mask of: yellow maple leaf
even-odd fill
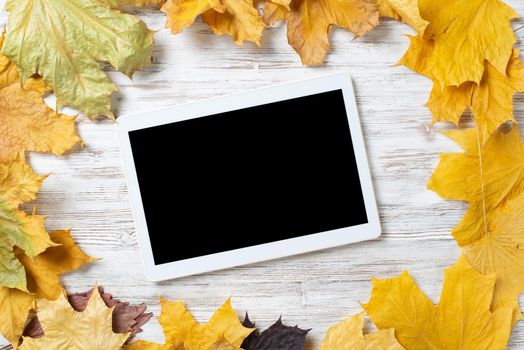
[[[106,3],[108,7],[117,9],[121,9],[127,7],[144,7],[159,8],[164,4],[165,0],[100,0],[101,2]]]
[[[509,199],[521,193],[524,189],[524,147],[518,130],[515,126],[507,133],[501,130],[495,131],[484,144],[480,134],[476,128],[447,132],[443,133],[459,144],[466,151],[462,153],[441,154],[439,164],[432,175],[427,187],[446,199],[467,201],[469,205],[468,209],[462,220],[452,231],[454,237],[460,246],[465,246],[481,239],[488,231],[486,216],[494,209]]]
[[[520,293],[524,292],[524,214],[524,191],[519,195],[493,210],[486,218],[488,229],[487,233],[477,241],[464,247],[465,256],[473,267],[478,271],[486,275],[496,275],[495,289],[491,308],[496,309],[507,306],[513,308],[513,323],[523,318],[519,307],[518,298]]]
[[[243,341],[253,330],[242,326],[235,312],[232,307],[229,299],[217,310],[207,324],[201,324],[197,323],[181,301],[173,302],[161,298],[162,311],[158,319],[163,329],[166,341],[166,344],[158,344],[140,340],[124,347],[127,350],[169,350],[173,349],[184,350],[210,350],[215,345],[215,349],[221,349],[240,348]]]
[[[0,287],[0,334],[8,340],[16,350],[20,337],[21,337],[30,311],[33,307],[35,297],[29,293],[14,288]]]
[[[515,121],[513,114],[513,95],[517,92],[524,92],[524,64],[519,58],[519,52],[516,48],[508,64],[507,77],[497,71],[490,63],[486,62],[486,67],[482,80],[478,85],[472,82],[466,82],[458,87],[450,86],[443,89],[436,83],[432,90],[428,105],[434,117],[434,121],[444,120],[453,122],[457,125],[465,110],[469,107],[480,130],[481,134],[485,137],[493,132],[502,124],[508,121]]]
[[[377,2],[379,6],[379,12],[381,17],[389,17],[403,22],[412,27],[418,34],[422,35],[428,24],[428,22],[421,17],[418,7],[418,0],[378,0]]]
[[[28,200],[34,199],[44,177],[36,175],[24,161],[23,156],[19,154],[10,159],[0,162],[0,286],[19,289],[23,291],[27,291],[25,270],[23,266],[15,255],[14,246],[19,247],[28,257],[34,257],[51,247],[57,245],[50,238],[44,226],[45,217],[33,214],[29,215],[18,209],[19,205]]]
[[[435,51],[431,61],[432,71],[436,81],[442,86],[459,86],[463,83],[469,81],[480,83],[484,73],[486,59],[497,70],[502,74],[506,74],[506,68],[512,52],[516,39],[509,22],[519,15],[510,7],[499,0],[450,0],[443,2],[431,0],[419,0],[419,9],[423,18],[429,22],[424,33],[425,40],[433,40],[435,44]]]
[[[524,223],[520,217],[524,206],[524,146],[516,126],[507,133],[501,130],[495,131],[484,144],[475,128],[444,133],[465,149],[464,153],[442,154],[440,162],[427,186],[446,199],[464,200],[469,202],[469,208],[462,220],[453,230],[454,237],[463,248],[467,258],[475,269],[484,274],[495,274],[497,279],[492,307],[509,306],[514,309],[513,322],[523,318],[517,302],[519,294],[524,291],[524,281],[521,277],[524,273],[522,246],[524,230]]]
[[[84,311],[80,312],[75,311],[68,302],[67,297],[63,292],[55,302],[40,298],[36,303],[36,312],[44,332],[44,336],[40,338],[23,337],[23,342],[19,349],[24,350],[42,350],[57,349],[80,350],[119,350],[131,333],[114,333],[112,329],[112,316],[113,308],[108,308],[101,297],[98,288],[94,288],[93,292]]]
[[[32,259],[22,253],[18,257],[25,268],[28,279],[28,289],[38,298],[44,298],[53,300],[59,297],[62,290],[59,277],[63,273],[75,270],[87,263],[97,260],[87,255],[74,243],[69,230],[59,230],[51,233],[50,236],[53,242],[61,245],[48,248],[46,251]]]
[[[395,337],[395,332],[393,328],[378,331],[373,333],[364,335],[362,330],[364,325],[365,312],[360,313],[350,317],[336,325],[330,327],[323,341],[320,346],[319,350],[400,350],[404,349],[398,342]]]
[[[286,14],[290,9],[290,4],[291,0],[274,0],[272,1],[265,1],[263,9],[262,18],[264,22],[267,26],[273,26],[277,22],[284,20]]]
[[[379,13],[380,17],[387,17],[392,18],[396,20],[401,20],[401,16],[400,15],[393,7],[390,3],[389,0],[377,0],[377,3],[379,7]]]
[[[60,155],[81,142],[75,130],[75,118],[57,113],[46,105],[42,98],[51,90],[39,79],[29,79],[22,88],[17,67],[6,57],[0,53],[0,160],[5,159],[22,150],[41,152],[49,152]],[[4,33],[0,37],[0,49],[3,45]]]
[[[13,208],[17,208],[21,204],[35,199],[38,191],[45,177],[34,173],[29,165],[24,160],[22,155],[16,155],[7,161],[0,161],[0,196],[4,202]]]
[[[161,9],[168,17],[166,28],[170,28],[173,34],[180,33],[187,27],[194,23],[196,17],[202,15],[203,19],[217,35],[227,34],[232,36],[236,44],[242,45],[245,40],[251,41],[258,45],[260,45],[264,24],[258,13],[257,9],[253,5],[253,0],[167,0]]]
[[[59,245],[50,248],[32,259],[23,254],[17,254],[27,274],[29,292],[24,292],[14,288],[0,287],[0,333],[16,347],[22,334],[29,313],[36,298],[57,299],[60,295],[62,290],[59,275],[63,273],[75,270],[84,264],[96,260],[88,256],[80,250],[72,240],[69,230],[54,231],[50,236],[54,243]]]
[[[411,350],[446,349],[476,350],[481,349],[503,349],[507,343],[511,329],[512,308],[502,307],[490,312],[490,306],[495,283],[495,275],[482,275],[469,265],[465,257],[461,256],[456,264],[445,270],[444,281],[439,305],[434,305],[420,290],[406,271],[396,278],[383,280],[373,279],[373,288],[370,302],[363,306],[379,329],[395,328],[397,340],[406,348]]]
[[[231,345],[230,343],[225,340],[220,340],[216,342],[207,350],[244,350],[239,347]]]
[[[265,2],[263,13],[263,19],[264,23],[268,26],[273,26],[277,22],[284,20],[286,13],[290,10],[287,8],[274,2]]]
[[[431,60],[435,53],[433,42],[424,39],[420,36],[408,36],[410,40],[410,47],[399,63],[435,81],[427,104],[433,115],[433,123],[441,121],[449,121],[457,125],[466,109],[469,108],[472,113],[484,139],[502,124],[508,121],[514,121],[513,110],[513,95],[517,92],[524,92],[524,62],[519,59],[519,50],[514,49],[505,74],[501,74],[493,65],[486,61],[482,80],[477,84],[473,82],[466,82],[457,87],[453,86],[442,87],[435,78],[432,71]]]
[[[374,0],[292,0],[290,4],[290,10],[285,14],[285,18],[287,26],[287,37],[290,44],[300,56],[303,64],[308,65],[321,64],[326,54],[330,47],[328,36],[329,31],[333,25],[349,30],[359,37],[373,29],[379,23],[379,15],[378,6]]]

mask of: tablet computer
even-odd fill
[[[140,248],[147,278],[156,281],[205,272],[308,252],[378,237],[381,231],[369,168],[351,80],[344,73],[195,102],[155,111],[120,117],[116,122]]]

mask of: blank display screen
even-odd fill
[[[159,264],[316,233],[367,223],[368,221],[343,98],[341,89],[318,94],[217,114],[129,132],[130,140],[155,263]]]

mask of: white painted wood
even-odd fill
[[[331,36],[333,47],[322,67],[304,68],[295,52],[287,45],[284,28],[273,28],[265,32],[262,49],[248,43],[243,48],[235,46],[228,37],[217,37],[200,21],[177,37],[162,29],[165,18],[162,13],[147,10],[136,12],[157,32],[153,66],[136,73],[133,81],[108,68],[110,77],[121,89],[113,98],[117,115],[136,112],[333,72],[349,72],[353,77],[385,235],[377,240],[305,255],[160,283],[148,283],[143,276],[128,197],[113,123],[109,121],[93,122],[79,117],[78,128],[86,146],[61,158],[48,155],[30,155],[31,163],[39,173],[52,173],[45,182],[35,205],[38,213],[48,215],[47,226],[49,230],[71,227],[75,239],[84,250],[102,260],[63,278],[69,292],[85,291],[98,282],[117,297],[135,303],[146,302],[157,317],[159,313],[158,297],[184,299],[198,320],[205,321],[228,296],[233,295],[233,304],[241,316],[246,309],[261,328],[266,327],[281,315],[285,323],[313,329],[309,336],[308,349],[314,349],[329,326],[360,310],[359,301],[366,302],[370,294],[372,277],[393,277],[407,268],[428,295],[438,303],[444,267],[451,265],[460,253],[449,232],[464,213],[464,203],[443,200],[425,188],[425,184],[437,163],[439,152],[457,150],[455,146],[430,127],[431,115],[424,105],[430,91],[430,81],[402,67],[392,67],[407,47],[407,39],[401,34],[412,33],[406,25],[386,20],[373,32],[355,41],[351,33],[336,29]],[[153,318],[139,338],[162,342],[163,336],[157,320]],[[509,349],[524,348],[524,322],[514,328]],[[524,94],[515,98],[517,119],[524,122]],[[524,19],[513,22],[522,48],[524,39]],[[517,0],[507,0],[518,11],[524,14],[524,2]],[[1,14],[0,24],[6,22],[6,15]],[[173,249],[185,249],[174,244]]]

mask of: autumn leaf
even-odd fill
[[[516,38],[510,25],[510,20],[519,16],[511,7],[499,0],[451,0],[444,2],[429,0],[418,0],[421,16],[430,23],[424,31],[424,39],[433,41],[435,46],[430,65],[435,79],[441,86],[459,86],[463,83],[469,81],[480,83],[485,72],[485,61],[489,62],[500,74],[506,74],[506,68],[511,57]]]
[[[96,287],[84,312],[77,312],[70,305],[64,292],[56,301],[50,301],[46,299],[39,299],[36,303],[36,311],[44,332],[44,336],[40,338],[23,337],[23,342],[19,349],[24,350],[42,350],[57,349],[80,350],[119,350],[128,337],[130,333],[118,334],[112,331],[112,316],[113,308],[107,308]]]
[[[365,311],[350,317],[336,325],[330,327],[323,341],[320,346],[319,350],[402,350],[404,349],[398,342],[395,337],[395,332],[393,328],[385,329],[369,334],[364,335],[363,330],[364,325]]]
[[[389,0],[377,0],[377,3],[379,7],[379,16],[382,17],[388,17],[397,20],[401,20],[401,16],[400,15],[393,7]]]
[[[361,36],[370,31],[378,24],[379,20],[378,6],[374,0],[350,0],[346,1],[338,0],[292,0],[290,4],[290,10],[285,14],[285,18],[287,26],[287,36],[290,44],[300,56],[303,64],[308,65],[321,64],[330,46],[328,38],[328,35],[333,25],[352,31],[356,36]]]
[[[508,64],[506,76],[502,74],[488,62],[485,63],[485,69],[482,79],[479,84],[468,82],[464,83],[458,87],[450,86],[443,89],[436,83],[432,90],[428,105],[434,117],[434,121],[444,120],[453,122],[457,125],[466,108],[470,109],[482,135],[486,137],[492,133],[501,125],[508,121],[516,122],[513,115],[513,97],[516,92],[524,92],[524,63],[519,58],[519,50],[515,49]]]
[[[482,147],[483,142],[476,128],[469,129],[452,131],[444,133],[464,149],[464,153],[441,154],[439,163],[428,183],[428,188],[434,191],[446,199],[467,201],[469,205],[468,209],[462,220],[452,231],[454,237],[460,246],[465,246],[481,239],[488,231],[486,223],[486,216],[494,209],[510,198],[521,193],[524,188],[524,146],[517,128],[512,128],[508,133],[498,130],[493,133]]]
[[[435,306],[420,290],[406,271],[396,278],[383,280],[373,279],[373,288],[370,302],[363,306],[379,329],[395,328],[397,340],[408,350],[425,349],[460,349],[464,350],[493,349],[503,349],[506,345],[510,335],[512,311],[510,307],[502,307],[490,312],[490,307],[496,279],[494,275],[482,275],[469,265],[465,257],[461,256],[457,263],[445,271],[444,283],[439,304]]]
[[[0,161],[7,159],[22,151],[51,152],[59,156],[81,142],[75,130],[75,122],[74,118],[55,112],[44,103],[43,97],[49,92],[49,88],[39,79],[30,78],[22,88],[17,67],[4,55],[0,54],[0,121]],[[3,44],[4,33],[0,37],[0,48]]]
[[[245,350],[271,350],[275,349],[298,350],[303,350],[305,346],[306,336],[310,330],[304,330],[297,327],[285,326],[279,318],[276,322],[261,333],[256,329],[242,343],[241,348]],[[243,323],[245,328],[253,328],[256,326],[249,319],[247,313]]]
[[[290,9],[290,4],[291,0],[275,0],[271,1],[265,1],[264,3],[262,19],[267,26],[272,26],[276,23],[285,19],[286,14]]]
[[[495,274],[497,279],[492,307],[509,306],[514,309],[513,321],[520,320],[522,316],[518,306],[518,296],[524,289],[524,265],[519,263],[524,259],[521,246],[524,224],[520,218],[524,205],[522,194],[524,190],[524,147],[518,130],[515,126],[508,133],[498,129],[484,144],[475,128],[444,133],[465,149],[464,153],[442,154],[440,162],[427,186],[446,199],[464,200],[469,202],[469,208],[461,222],[453,230],[454,237],[463,248],[467,259],[476,270],[484,274]]]
[[[111,109],[111,95],[116,89],[101,68],[99,61],[107,61],[118,70],[130,76],[135,70],[150,64],[153,41],[153,34],[142,21],[131,15],[124,14],[117,10],[109,8],[107,3],[96,0],[49,0],[36,2],[31,0],[7,0],[6,5],[9,27],[2,52],[18,66],[23,83],[35,74],[39,74],[48,86],[52,88],[57,97],[57,109],[67,105],[78,109],[91,118],[99,116],[113,116]]]
[[[60,244],[57,246],[48,248],[45,252],[31,259],[27,255],[23,254],[17,255],[24,266],[28,277],[28,289],[38,297],[53,300],[59,297],[62,291],[59,276],[63,273],[75,270],[87,263],[98,260],[87,255],[74,243],[69,230],[60,230],[51,233],[50,237],[55,244]]]
[[[59,275],[80,268],[83,264],[96,260],[83,253],[74,243],[68,229],[51,233],[50,237],[55,245],[32,259],[21,253],[17,255],[26,271],[28,292],[24,292],[14,288],[0,287],[0,333],[10,341],[13,345],[17,345],[24,329],[25,323],[36,297],[41,298],[58,298],[61,293]]]
[[[164,332],[166,344],[158,344],[146,341],[140,340],[124,347],[127,350],[171,350],[169,349],[206,350],[212,349],[219,350],[226,350],[240,348],[243,341],[253,330],[242,326],[232,307],[229,299],[216,311],[208,323],[204,324],[197,323],[181,301],[172,302],[165,299],[161,299],[162,310],[158,319]]]
[[[16,348],[23,331],[29,313],[33,306],[35,299],[33,295],[14,288],[0,287],[0,334],[4,337]]]
[[[113,329],[115,333],[125,333],[130,332],[130,337],[142,331],[141,327],[152,317],[152,313],[144,313],[147,307],[144,303],[137,305],[131,305],[127,302],[123,302],[113,298],[112,294],[105,292],[102,287],[98,287],[103,300],[107,306],[113,308]],[[67,296],[73,308],[77,311],[84,311],[93,292],[93,288],[87,292],[83,293],[77,293]]]
[[[141,327],[151,318],[152,313],[144,313],[147,307],[145,304],[135,305],[131,305],[127,302],[123,302],[114,298],[110,293],[106,293],[100,285],[98,290],[106,306],[113,308],[112,321],[112,328],[115,333],[130,333],[130,337],[142,331]],[[93,289],[83,293],[75,293],[68,296],[68,300],[73,309],[78,312],[82,312],[86,309],[89,300],[93,292]],[[35,338],[43,337],[44,332],[37,317],[36,317],[24,328],[24,336]]]
[[[165,0],[99,0],[105,3],[108,7],[116,9],[120,9],[128,7],[137,7],[142,8],[140,7],[160,8],[164,4]]]
[[[44,177],[36,175],[25,162],[22,155],[16,155],[10,159],[0,162],[0,287],[16,288],[27,292],[27,282],[24,267],[15,254],[14,247],[16,246],[28,256],[33,258],[48,248],[56,245],[50,238],[44,227],[44,217],[40,215],[28,214],[18,208],[20,204],[35,198]]]
[[[378,0],[377,2],[379,6],[379,13],[381,17],[389,17],[404,22],[413,28],[418,34],[422,35],[428,24],[428,22],[421,17],[418,6],[418,0]]]
[[[217,35],[227,34],[233,37],[235,43],[242,45],[245,40],[251,41],[260,46],[260,42],[264,26],[256,8],[252,5],[254,0],[167,0],[161,9],[168,17],[166,28],[171,28],[171,32],[174,34],[182,32],[185,28],[193,24],[196,18],[201,15],[203,19]]]
[[[478,126],[484,138],[493,132],[502,124],[508,121],[515,121],[513,114],[513,97],[516,92],[524,92],[524,64],[519,57],[519,50],[514,49],[505,74],[501,74],[490,62],[485,62],[485,69],[480,83],[466,82],[457,87],[453,86],[442,87],[438,82],[433,74],[431,65],[432,59],[435,54],[434,45],[431,41],[425,40],[420,36],[408,36],[410,40],[410,47],[399,63],[435,81],[429,100],[427,104],[433,115],[433,123],[441,121],[448,121],[458,125],[461,117],[467,108],[471,110]]]
[[[464,247],[465,256],[473,267],[482,274],[496,276],[495,290],[491,307],[495,309],[503,307],[510,307],[514,310],[513,322],[523,319],[519,306],[519,296],[524,290],[524,218],[522,214],[524,209],[524,192],[520,192],[520,194],[490,212],[486,219],[488,228],[486,234],[480,239]]]
[[[261,38],[264,26],[256,8],[254,8],[252,0],[218,0],[221,2],[219,7],[216,6],[209,10],[205,11],[202,15],[203,20],[212,29],[215,34],[220,35],[226,34],[232,36],[236,44],[242,45],[245,40],[251,41],[260,47],[261,43]]]

